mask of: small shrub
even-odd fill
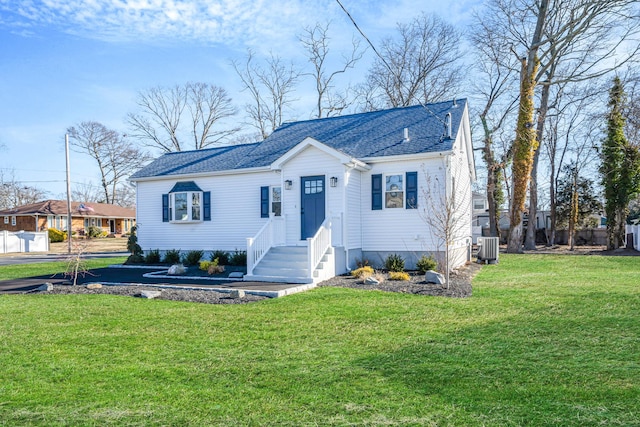
[[[159,264],[161,260],[160,252],[158,248],[154,250],[150,250],[145,257],[145,260],[144,260],[146,264]]]
[[[408,273],[404,272],[399,272],[391,271],[388,276],[389,280],[398,281],[406,281],[410,280],[410,277]]]
[[[48,231],[48,236],[50,240],[52,243],[61,242],[65,241],[67,234],[64,232],[54,228],[49,228]]]
[[[355,258],[355,262],[357,267],[360,268],[368,266],[370,266],[370,263],[368,259],[364,258],[360,259],[361,258]]]
[[[435,270],[437,266],[437,263],[435,259],[431,256],[422,255],[422,257],[417,261],[416,266],[418,270],[421,274],[425,274],[427,271],[431,270]]]
[[[218,273],[222,273],[225,271],[225,267],[221,265],[215,265],[211,264],[208,269],[207,271],[209,275],[217,274]]]
[[[184,257],[184,264],[188,266],[193,266],[198,264],[202,258],[204,253],[202,250],[190,250],[192,251],[187,252],[185,256]]]
[[[231,255],[229,261],[229,265],[234,266],[246,266],[247,260],[247,256],[246,251],[240,251],[236,250]]]
[[[397,254],[390,254],[385,261],[385,267],[387,271],[392,272],[400,272],[404,271],[405,261],[403,257]]]
[[[200,261],[199,264],[199,269],[203,271],[208,271],[209,267],[214,263],[212,261],[208,261],[204,260],[206,261]]]
[[[137,226],[133,226],[131,230],[131,234],[128,239],[127,244],[127,250],[131,253],[131,257],[133,257],[132,262],[134,262],[133,259],[141,261],[140,259],[143,255],[143,250],[137,242],[138,241],[137,234]]]
[[[166,251],[163,258],[163,263],[170,264],[179,264],[181,260],[180,251],[179,249],[172,249]]]
[[[90,238],[94,238],[101,237],[101,236],[103,232],[102,228],[95,226],[89,226],[87,229],[87,236]],[[105,234],[106,236],[106,231]]]
[[[217,250],[212,252],[210,259],[213,261],[218,258],[219,264],[220,265],[229,265],[229,262],[230,256],[229,252],[220,250]]]
[[[350,274],[354,277],[360,279],[365,278],[367,278],[363,276],[370,276],[374,274],[374,269],[370,266],[365,266],[352,270]]]

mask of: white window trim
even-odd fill
[[[4,224],[8,224],[9,222],[9,216],[4,216]]]
[[[191,223],[198,223],[203,222],[203,191],[180,191],[182,192],[169,193],[169,203],[170,223],[180,224]],[[175,214],[176,210],[175,205],[175,196],[179,194],[186,194],[187,200],[187,219],[175,219]],[[192,219],[193,211],[193,194],[199,194],[199,219]]]
[[[404,209],[406,205],[406,172],[397,172],[395,173],[384,173],[382,177],[383,179],[382,186],[383,184],[383,199],[382,201],[383,209],[393,209],[391,210],[400,209]],[[388,176],[401,176],[402,180],[402,189],[397,192],[402,192],[402,202],[400,206],[396,207],[387,207],[387,193],[388,193],[386,184]]]
[[[12,226],[16,226],[17,221],[16,220],[16,216],[12,216],[11,219],[11,224]]]

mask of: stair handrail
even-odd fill
[[[307,238],[308,270],[311,277],[314,270],[324,255],[331,245],[331,218],[326,218],[321,225],[313,237]]]
[[[257,233],[254,237],[247,238],[247,275],[252,275],[255,267],[266,254],[273,245],[274,241],[273,236],[273,217],[271,217]]]

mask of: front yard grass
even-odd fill
[[[0,425],[82,426],[87,425],[260,425],[288,426],[399,425],[503,426],[534,425],[640,425],[640,321],[640,259],[633,257],[529,255],[501,255],[500,264],[485,266],[475,279],[472,298],[458,299],[325,287],[283,298],[244,305],[210,305],[98,295],[3,295],[0,301]]]

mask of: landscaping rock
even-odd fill
[[[239,272],[232,272],[227,276],[230,278],[237,278],[241,279],[245,276],[244,275],[243,273],[238,271]]]
[[[168,270],[167,274],[170,275],[178,275],[183,274],[187,271],[186,270],[185,266],[181,264],[173,264]]]
[[[89,289],[95,290],[96,289],[100,289],[102,288],[102,284],[96,283],[91,283],[86,285],[86,288]]]
[[[53,290],[53,284],[48,282],[46,282],[38,287],[36,290],[45,292]]]
[[[439,273],[432,270],[430,270],[425,273],[425,282],[443,285],[445,284],[445,279],[443,275]]]
[[[143,290],[143,291],[140,292],[140,298],[153,299],[161,296],[162,292],[160,291]]]
[[[245,291],[243,290],[231,290],[229,295],[230,295],[231,298],[241,298],[245,297]]]
[[[369,285],[377,285],[381,282],[379,280],[372,276],[368,276],[364,281],[364,284]]]

